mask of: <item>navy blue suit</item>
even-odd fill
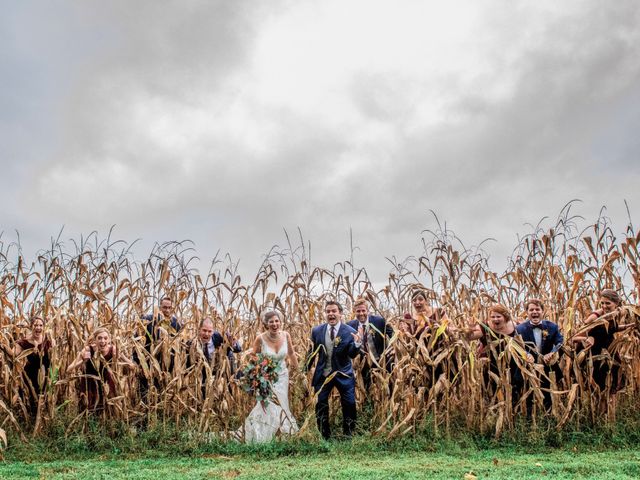
[[[236,366],[235,363],[235,358],[233,354],[242,352],[242,348],[236,340],[231,346],[227,348],[226,354],[230,364],[230,368],[231,374],[234,374]],[[212,338],[214,347],[216,350],[222,346],[224,342],[224,338],[218,331],[214,331]]]
[[[329,325],[326,323],[313,328],[311,335],[312,345],[307,360],[308,369],[316,362],[312,385],[318,396],[316,407],[316,416],[319,430],[325,439],[330,438],[329,413],[329,398],[332,390],[335,386],[340,394],[343,417],[343,432],[349,437],[352,433],[356,422],[355,379],[351,359],[357,357],[360,348],[355,344],[353,336],[357,331],[345,324],[341,324],[339,329],[336,333],[331,358],[327,355],[325,341]],[[327,377],[324,373],[325,368],[329,362],[331,367],[329,376],[335,374],[331,380],[326,382]]]
[[[369,315],[368,319],[370,334],[373,334],[373,341],[375,348],[375,354],[378,358],[383,353],[387,346],[388,340],[393,336],[394,332],[392,328],[383,317],[373,315]],[[357,331],[360,325],[359,320],[355,319],[346,323],[352,328]],[[362,350],[367,348],[363,341]]]
[[[373,353],[375,358],[382,364],[386,364],[386,369],[389,373],[393,367],[392,354],[387,354],[386,358],[380,358],[387,347],[390,339],[394,333],[393,329],[382,316],[369,315],[367,320],[369,324],[369,334],[373,341],[374,352],[369,353]],[[371,366],[368,361],[365,361],[362,366],[361,372],[364,383],[365,389],[368,390],[371,384]],[[365,357],[369,348],[368,341],[362,338],[361,354]],[[357,331],[361,324],[357,318],[346,323]]]
[[[237,341],[226,348],[226,355],[229,361],[231,374],[235,374],[235,359],[233,354],[243,352],[240,345]],[[217,331],[213,331],[212,338],[214,350],[216,350],[222,346],[224,342],[224,337]],[[197,339],[187,341],[187,347],[188,351],[186,368],[189,368],[191,365],[196,363],[196,360],[191,358],[192,353],[191,348],[194,341],[200,341]],[[208,362],[211,361],[208,350],[203,349],[202,353]]]
[[[159,313],[155,316],[152,314],[148,314],[141,317],[142,320],[146,322],[145,329],[145,350],[151,354],[155,345],[160,339],[158,328],[162,322],[163,315]],[[175,353],[173,347],[170,352],[169,365],[165,364],[160,353],[155,354],[158,361],[162,370],[172,373],[174,368]],[[142,398],[146,400],[149,387],[149,380],[143,373],[139,377],[139,389]],[[172,338],[180,332],[181,325],[176,317],[172,316],[170,320],[169,338]],[[158,378],[155,375],[153,379],[156,389],[160,390],[161,386]],[[134,349],[133,361],[137,363],[141,363],[137,353]]]
[[[559,351],[563,344],[564,339],[556,324],[547,320],[541,320],[539,327],[532,325],[529,320],[517,326],[516,331],[520,336],[524,342],[526,351],[534,357],[536,363],[543,363],[542,357],[547,354]],[[550,386],[549,374],[553,371],[558,382],[562,381],[562,373],[557,363],[551,366],[544,364],[544,369],[545,375],[540,378],[540,386],[543,390],[544,405],[547,410],[551,408],[552,402],[551,395],[548,390]],[[539,352],[537,348],[534,333],[534,328],[540,328],[541,332],[541,347]],[[529,395],[527,405],[527,414],[531,415],[533,397]]]
[[[540,321],[540,328],[542,332],[542,343],[540,353],[537,349],[534,334],[534,327],[529,320],[517,326],[516,331],[521,337],[525,344],[526,350],[538,361],[540,357],[549,353],[556,352],[562,347],[564,340],[556,324],[547,320]]]

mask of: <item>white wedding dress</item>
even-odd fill
[[[289,386],[289,372],[285,360],[288,354],[288,346],[286,339],[277,353],[262,339],[262,353],[271,356],[280,366],[279,378],[273,387],[273,392],[277,399],[272,399],[264,408],[259,401],[245,420],[245,439],[246,443],[255,442],[270,442],[278,431],[284,434],[292,434],[298,431],[298,426],[290,411],[288,394]]]

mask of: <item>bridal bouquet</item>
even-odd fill
[[[242,373],[241,384],[243,390],[250,394],[255,396],[258,401],[263,402],[265,407],[272,397],[273,385],[278,381],[280,368],[277,362],[271,356],[262,354],[248,356],[248,362]]]

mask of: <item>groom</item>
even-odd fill
[[[527,355],[527,360],[531,363],[541,364],[545,375],[541,375],[540,387],[543,391],[544,406],[548,411],[552,405],[552,397],[549,391],[550,385],[550,373],[554,372],[557,380],[562,381],[562,371],[558,365],[558,359],[564,340],[563,336],[556,324],[548,320],[543,319],[544,309],[544,304],[540,299],[533,298],[526,300],[525,306],[528,320],[517,326],[516,331],[521,337],[524,342]],[[527,413],[531,416],[533,396],[528,396]]]
[[[318,395],[316,407],[316,415],[318,427],[324,439],[330,439],[329,408],[329,398],[334,386],[340,394],[343,417],[343,431],[346,436],[352,436],[356,420],[355,379],[351,359],[358,355],[360,347],[360,337],[355,330],[342,322],[343,307],[338,302],[328,301],[325,305],[325,315],[327,323],[314,327],[311,334],[312,345],[307,361],[307,367],[310,368],[317,359],[317,363],[312,382],[315,391]]]

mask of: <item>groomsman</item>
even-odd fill
[[[187,368],[200,364],[202,367],[202,398],[206,398],[206,386],[209,375],[215,376],[218,370],[218,365],[220,358],[216,351],[223,346],[225,340],[219,332],[214,330],[214,325],[213,321],[210,317],[206,317],[199,323],[198,336],[187,343]],[[235,369],[235,364],[234,353],[240,353],[242,349],[239,343],[232,338],[230,334],[226,334],[227,343],[226,356],[229,361],[230,368],[230,372],[233,376]]]
[[[362,343],[360,350],[364,363],[361,371],[363,378],[365,389],[368,390],[371,384],[371,368],[386,363],[386,368],[389,372],[392,367],[392,360],[390,356],[380,359],[394,333],[393,329],[383,317],[369,314],[369,305],[366,299],[358,298],[354,305],[355,318],[346,324],[357,331]]]
[[[329,439],[331,435],[329,417],[329,397],[335,387],[340,395],[343,418],[343,432],[348,438],[352,435],[356,421],[355,380],[351,359],[357,356],[361,348],[360,338],[355,330],[342,322],[343,308],[339,302],[329,301],[325,305],[325,313],[326,323],[313,328],[311,335],[312,345],[307,360],[307,369],[317,361],[313,377],[312,384],[317,395],[316,414],[318,427],[324,439]]]
[[[544,368],[544,375],[541,379],[541,389],[547,389],[551,387],[548,377],[551,372],[555,372],[557,381],[561,379],[561,372],[557,365],[558,356],[564,340],[557,325],[549,320],[543,319],[544,305],[541,300],[533,298],[526,301],[527,320],[516,327],[516,331],[521,337],[524,342],[528,361],[533,363],[542,364]],[[551,408],[551,396],[549,392],[543,392],[545,409]]]
[[[152,314],[148,314],[141,317],[144,323],[145,349],[150,355],[153,354],[158,344],[163,341],[167,342],[165,347],[170,351],[167,359],[160,350],[155,353],[155,357],[159,364],[162,371],[172,374],[174,369],[175,349],[174,341],[180,332],[182,325],[178,319],[174,314],[174,305],[171,297],[165,296],[160,301],[160,312],[156,315]],[[139,386],[140,394],[144,402],[146,402],[149,386],[149,380],[142,371],[139,376]],[[158,390],[162,387],[159,379],[154,374],[154,385]],[[133,359],[136,364],[141,362],[137,352],[134,352]]]

